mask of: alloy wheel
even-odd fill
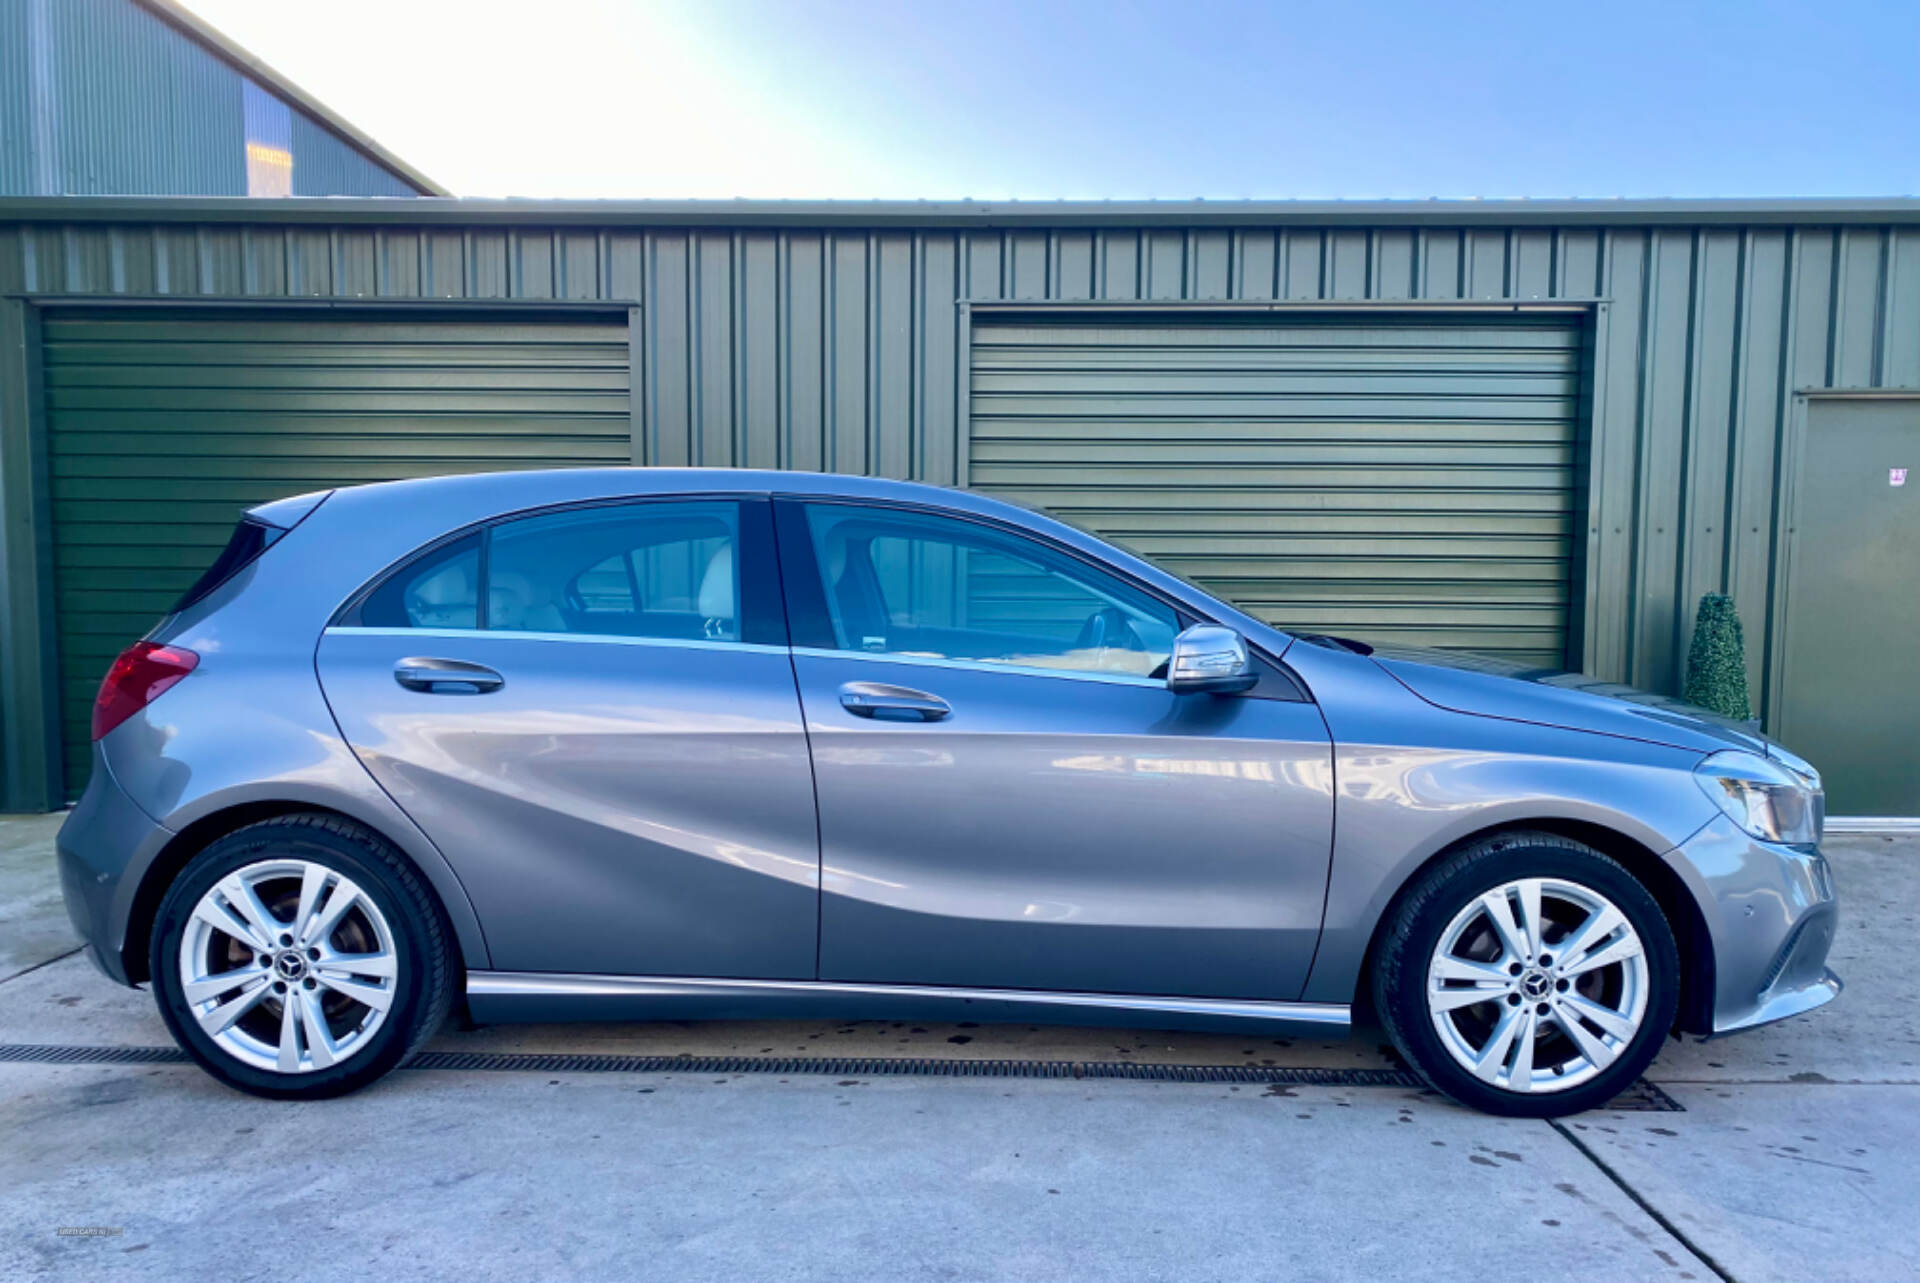
[[[1648,1005],[1650,981],[1646,950],[1632,924],[1609,898],[1587,887],[1560,878],[1523,878],[1494,887],[1465,904],[1441,934],[1429,962],[1426,990],[1429,1015],[1445,1049],[1460,1066],[1486,1084],[1512,1092],[1554,1092],[1568,1090],[1599,1075],[1627,1049],[1641,1029]]]
[[[185,1006],[204,1033],[228,1055],[255,1068],[289,1074],[308,1073],[338,1064],[364,1048],[385,1020],[396,998],[399,967],[393,932],[378,906],[358,884],[326,865],[294,858],[252,863],[223,876],[200,897],[184,930],[177,963]]]

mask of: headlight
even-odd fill
[[[1820,840],[1824,799],[1819,777],[1809,766],[1805,775],[1771,759],[1741,750],[1714,753],[1695,768],[1695,778],[1710,798],[1747,833],[1764,841],[1800,845],[1812,845]]]

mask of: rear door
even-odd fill
[[[429,549],[387,576],[325,633],[318,652],[320,677],[344,735],[371,772],[444,852],[472,898],[499,970],[810,979],[816,971],[818,851],[808,755],[785,637],[766,501],[681,497],[571,508],[509,519]]]

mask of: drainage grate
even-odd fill
[[[674,1073],[702,1075],[825,1075],[843,1078],[893,1076],[955,1078],[1148,1081],[1199,1084],[1230,1084],[1421,1089],[1423,1084],[1411,1072],[1399,1069],[1352,1069],[1190,1065],[1120,1062],[817,1057],[803,1058],[453,1052],[428,1051],[418,1054],[402,1068],[445,1072]],[[176,1048],[57,1046],[0,1044],[0,1062],[58,1064],[169,1064],[186,1062],[187,1056]],[[1642,1079],[1608,1106],[1613,1111],[1684,1112],[1684,1108],[1657,1086]]]
[[[23,1045],[0,1044],[0,1062],[62,1064],[158,1064],[183,1063],[189,1058],[178,1048]]]

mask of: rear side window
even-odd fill
[[[359,622],[368,627],[473,629],[479,626],[479,599],[481,535],[475,533],[431,551],[392,574],[370,593],[359,608]]]
[[[204,599],[220,586],[258,558],[285,533],[283,529],[247,518],[238,523],[225,547],[213,563],[173,606],[172,613],[184,611]]]
[[[731,502],[651,502],[555,512],[501,523],[492,529],[487,551],[485,628],[497,630],[736,642],[741,639],[738,504]]]
[[[686,499],[599,504],[507,519],[424,552],[385,575],[338,622],[366,627],[455,629],[713,642],[785,643],[784,622],[772,552],[770,505],[723,499]]]

